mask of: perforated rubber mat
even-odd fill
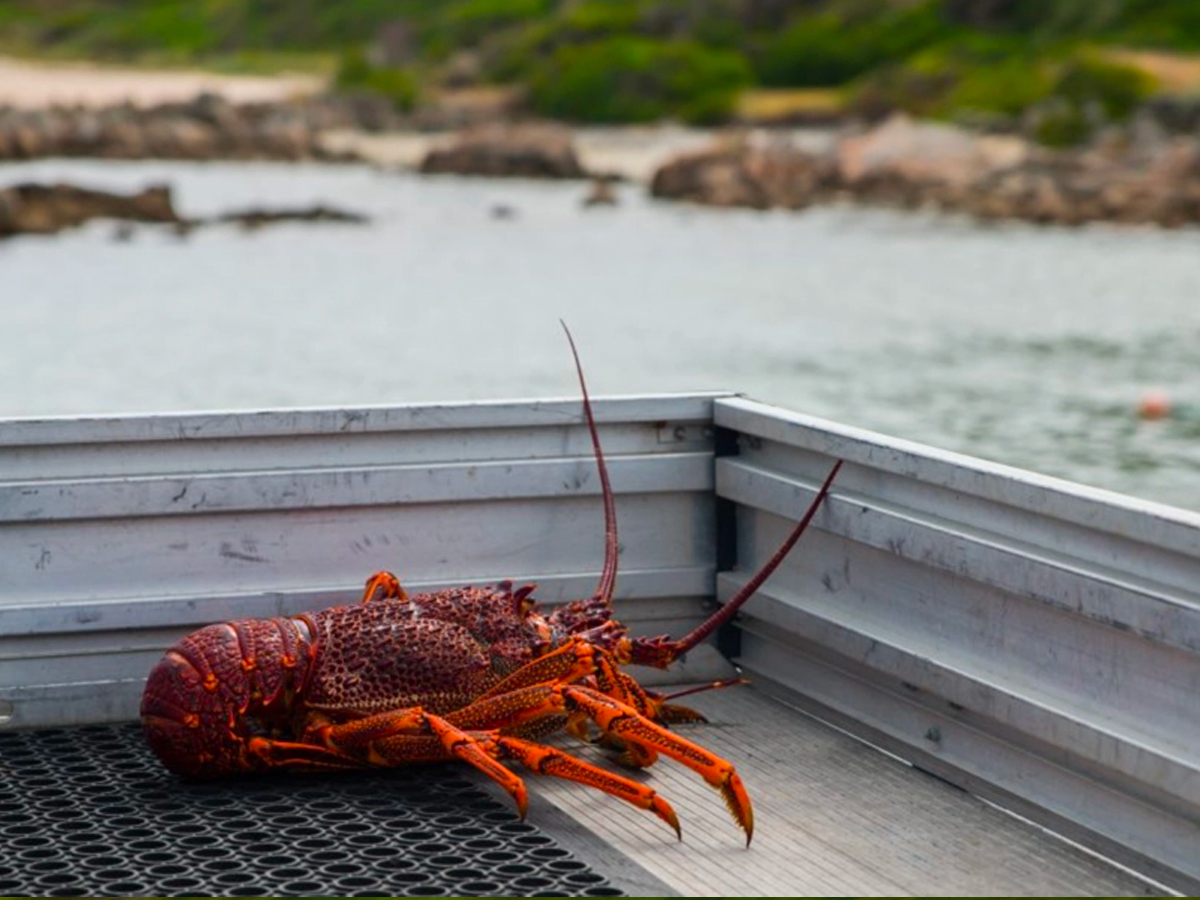
[[[187,784],[164,770],[145,747],[139,726],[134,724],[0,734],[0,896],[273,896],[306,895],[363,896],[618,896],[621,891],[550,837],[465,779],[452,765],[333,775],[272,775],[217,784]]]

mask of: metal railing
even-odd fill
[[[738,570],[719,575],[719,594],[727,598],[773,550],[837,457],[847,462],[806,540],[745,609],[737,659],[756,683],[947,780],[990,799],[1185,892],[1200,886],[1200,515],[1079,486],[731,397],[714,404],[715,425],[736,437],[738,453],[717,459],[717,494],[736,505]]]
[[[603,562],[604,525],[593,453],[578,400],[0,422],[0,727],[35,727],[135,719],[145,677],[167,646],[195,627],[232,618],[282,616],[358,600],[366,577],[382,567],[396,572],[409,592],[508,579],[539,584],[538,596],[546,605],[591,594]],[[595,409],[617,496],[622,546],[617,612],[633,630],[682,632],[699,622],[714,580],[711,394],[600,400]]]
[[[681,634],[698,622],[715,595],[727,598],[777,546],[836,458],[847,460],[832,493],[800,545],[746,608],[728,645],[756,684],[924,768],[1186,893],[1200,890],[1200,516],[801,416],[730,395],[699,394],[597,400],[595,406],[615,488],[622,541],[617,614],[637,632]],[[590,594],[603,561],[603,522],[592,452],[578,400],[0,422],[0,727],[17,728],[134,719],[145,675],[172,640],[202,624],[237,617],[286,615],[356,599],[366,576],[379,567],[395,570],[410,591],[500,580],[537,581],[544,604]]]

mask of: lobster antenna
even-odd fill
[[[804,515],[787,538],[770,559],[731,599],[693,631],[670,645],[675,655],[682,655],[703,641],[716,630],[731,620],[738,610],[758,589],[783,561],[805,530],[829,491],[830,487],[842,464],[842,460],[838,460],[833,467]]]
[[[612,600],[617,575],[618,541],[615,503],[607,469],[602,451],[581,363],[571,332],[564,321],[559,319],[567,337],[574,360],[580,384],[584,411],[593,447],[603,497],[605,524],[605,556],[603,568],[594,596],[607,602]]]

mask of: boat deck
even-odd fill
[[[710,646],[695,647],[668,677],[698,684],[721,676],[702,657],[720,651],[750,674],[755,685],[703,694],[694,701],[713,723],[687,732],[739,767],[756,808],[755,839],[749,850],[718,797],[693,773],[666,759],[642,775],[675,806],[685,831],[682,843],[657,819],[580,785],[533,777],[529,822],[516,824],[508,797],[495,813],[508,824],[544,830],[596,865],[601,887],[642,895],[915,894],[1112,895],[1200,891],[1200,719],[1195,712],[1200,656],[1200,514],[1119,496],[720,394],[598,399],[594,404],[620,519],[620,570],[614,616],[635,634],[687,635],[772,557],[836,461],[845,463],[804,539]],[[215,621],[294,615],[359,600],[366,573],[397,569],[410,593],[499,581],[536,582],[543,609],[592,594],[600,576],[604,532],[592,442],[575,399],[7,422],[0,434],[0,737],[38,729],[128,722],[136,718],[146,674],[180,636]],[[0,832],[40,867],[75,839],[43,845],[0,808]],[[176,802],[161,767],[143,771],[156,805]],[[0,752],[0,794],[55,788],[12,777]],[[34,871],[32,865],[0,875],[0,885]],[[249,793],[230,801],[254,811]],[[364,890],[398,891],[385,880]],[[231,884],[246,874],[218,871]]]
[[[748,849],[717,794],[689,770],[663,759],[644,776],[676,809],[684,831],[680,843],[662,822],[597,792],[551,779],[529,779],[530,788],[581,827],[574,833],[541,821],[551,835],[621,883],[652,891],[653,878],[683,896],[909,895],[1106,896],[1163,895],[1164,889],[793,708],[754,687],[737,687],[688,698],[711,719],[709,725],[680,727],[688,736],[736,764],[754,803],[755,833]]]
[[[527,822],[517,822],[510,798],[482,774],[454,765],[376,773],[281,775],[203,784],[180,783],[153,760],[135,724],[0,735],[0,894],[56,896],[188,895],[247,896],[331,893],[365,896],[452,894],[462,895],[667,896],[924,895],[1129,896],[1162,895],[1164,889],[802,713],[754,687],[737,687],[693,698],[711,723],[686,727],[687,735],[736,763],[755,804],[755,837],[749,849],[715,793],[689,771],[666,759],[639,776],[673,803],[685,831],[679,842],[662,822],[599,792],[554,779],[527,777],[532,801]],[[569,751],[588,756],[590,749],[561,739]]]

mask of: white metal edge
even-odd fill
[[[1089,561],[1024,546],[1003,535],[985,534],[969,527],[923,519],[915,513],[890,510],[854,493],[841,492],[829,495],[820,516],[823,530],[948,573],[968,569],[974,581],[1018,594],[1115,628],[1130,628],[1143,637],[1192,651],[1200,651],[1200,611],[1195,598],[1175,589],[1095,565]],[[795,517],[795,503],[790,498],[800,491],[815,493],[817,485],[741,462],[737,457],[718,458],[716,480],[719,495],[785,517]],[[1029,564],[1049,570],[1075,587],[1069,594],[1046,590]],[[934,550],[951,540],[960,555],[951,563]],[[1095,584],[1107,588],[1103,595],[1087,588]]]
[[[491,500],[600,494],[594,461],[581,459],[539,459],[409,465],[381,465],[170,476],[129,476],[6,483],[0,482],[0,522],[34,522],[47,520],[292,509]],[[617,493],[712,490],[711,452],[674,454],[626,455],[606,460]]]
[[[1126,534],[1135,526],[1144,540],[1191,555],[1200,555],[1200,513],[1129,496],[865,430],[738,397],[716,398],[713,405],[714,425],[817,452],[901,476],[911,478],[1117,534]]]
[[[580,397],[445,403],[418,403],[353,407],[334,407],[89,416],[63,416],[39,418],[0,418],[0,447],[55,444],[208,439],[427,430],[468,427],[479,428],[571,424],[584,419]],[[591,401],[597,423],[687,419],[711,421],[713,400],[732,395],[720,392],[595,397]]]

